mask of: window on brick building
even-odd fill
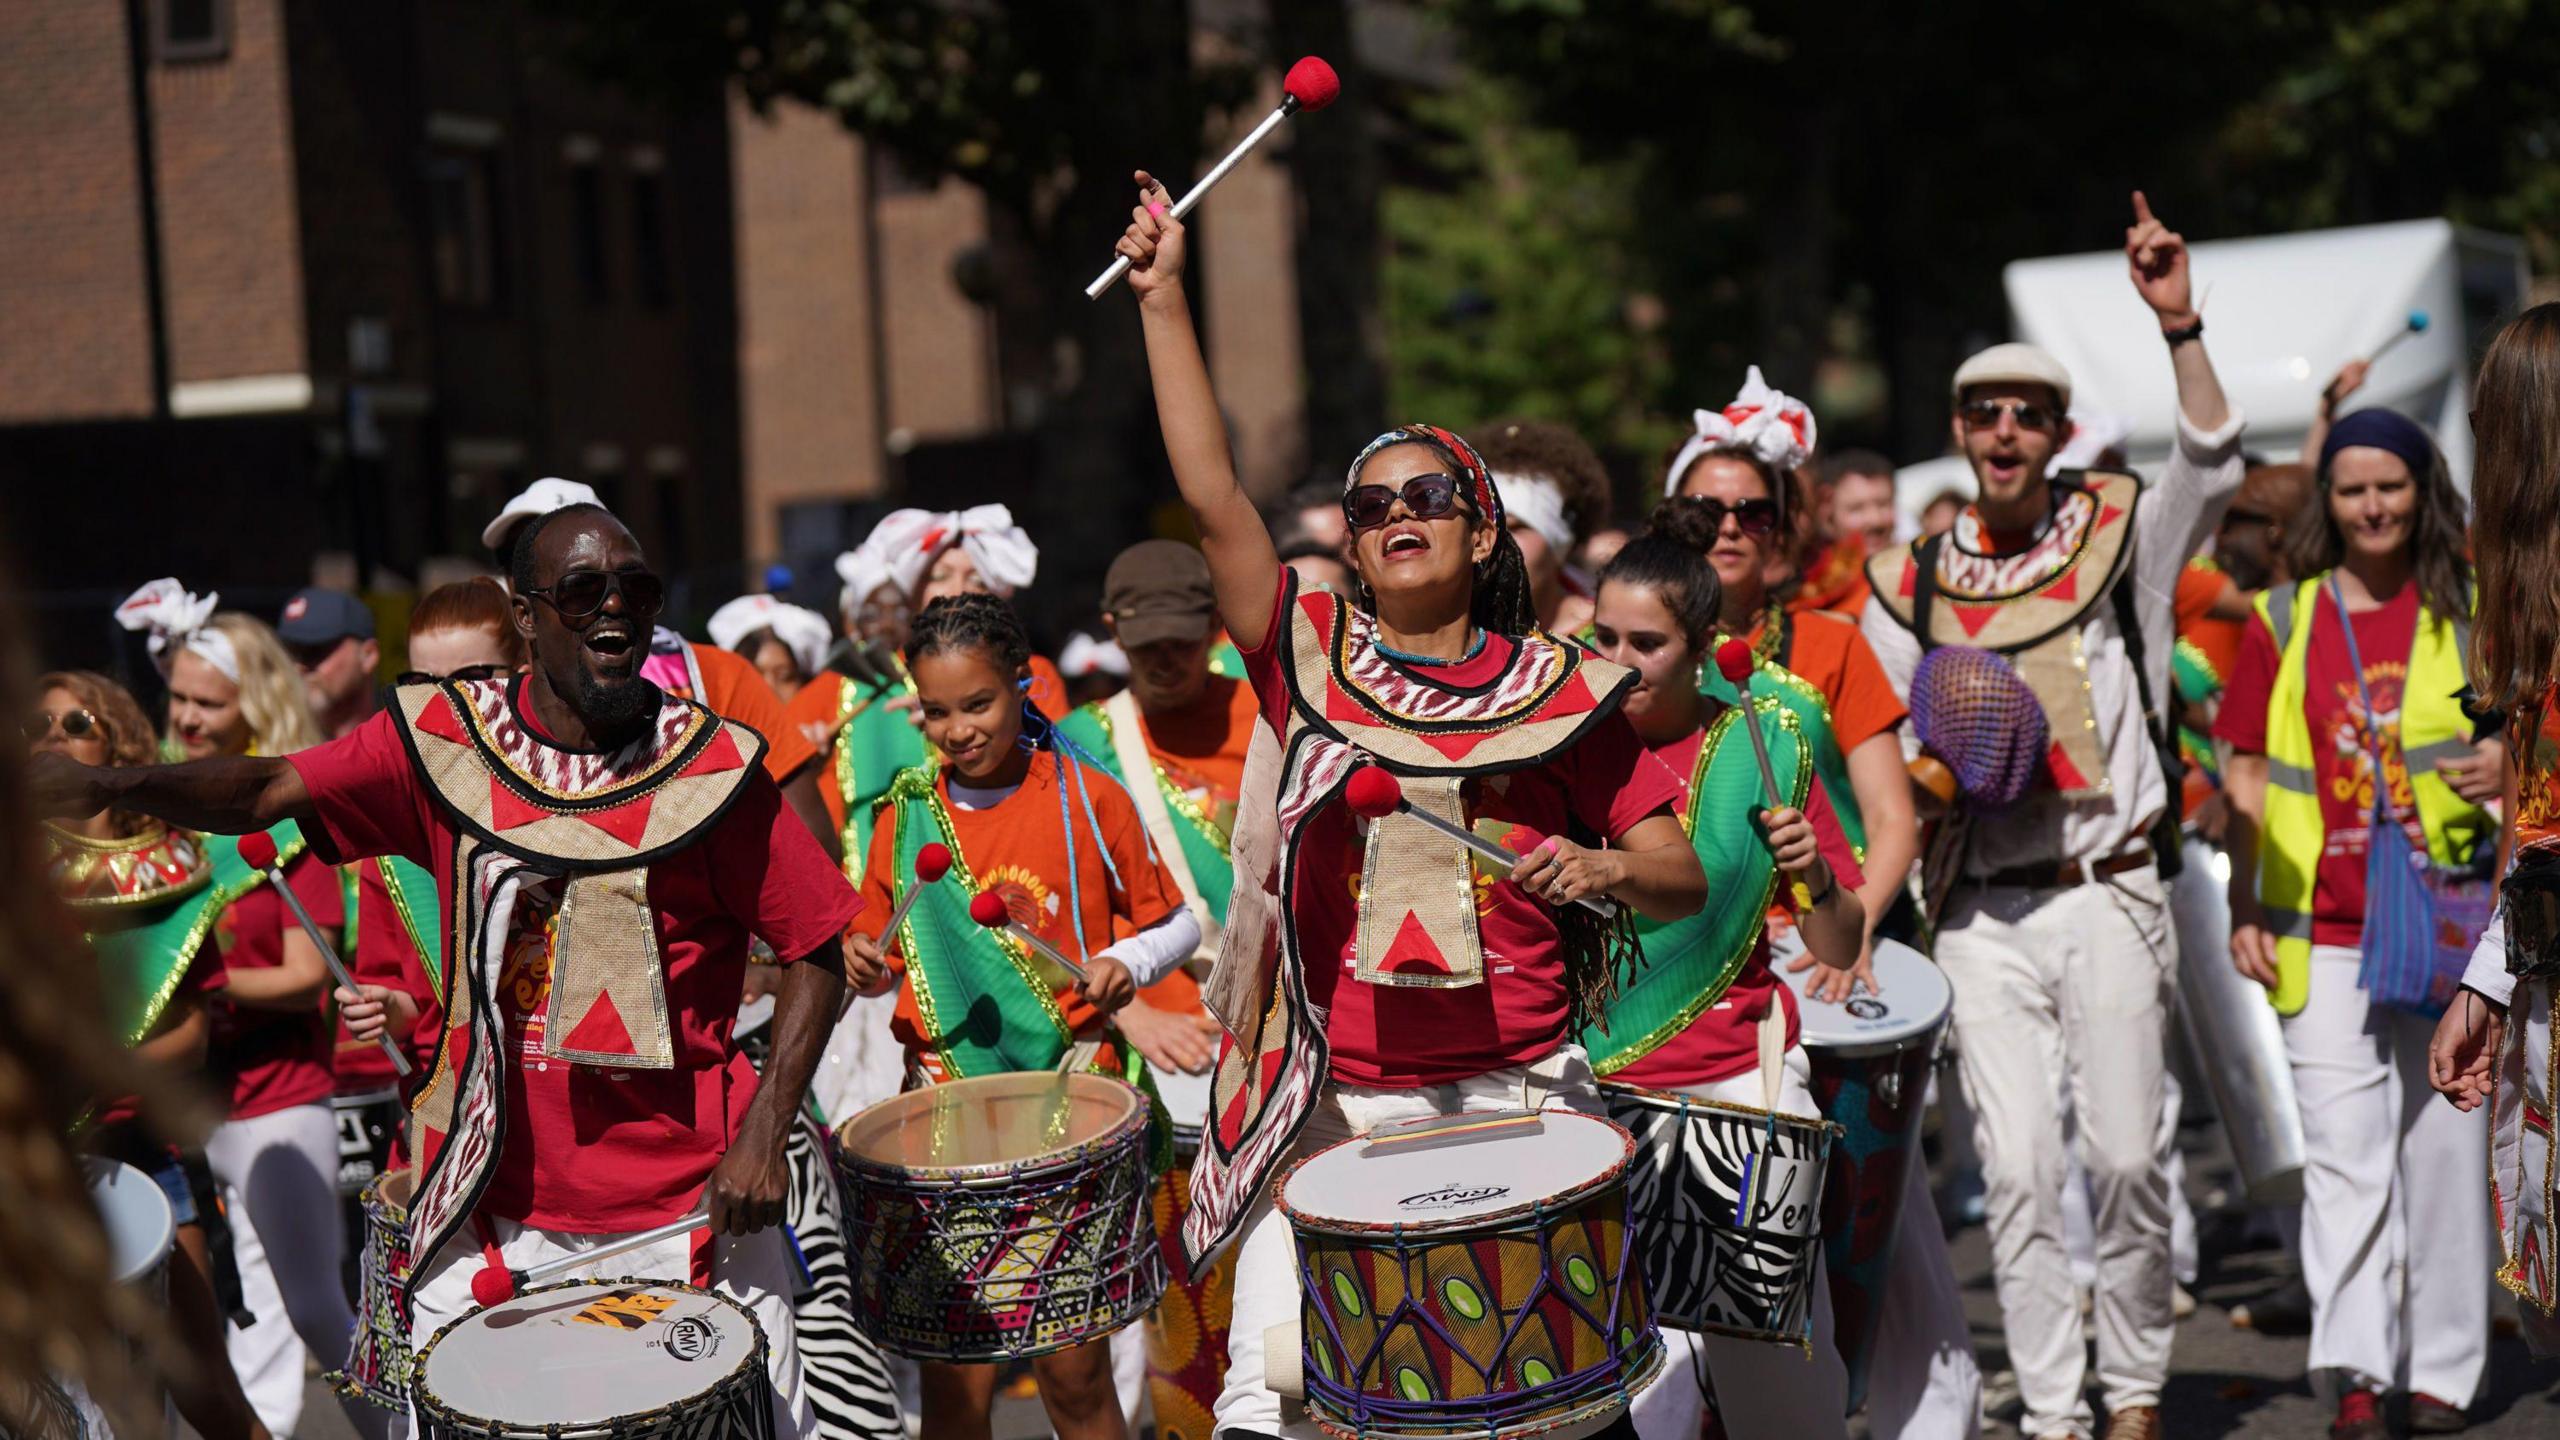
[[[156,0],[153,7],[154,43],[158,58],[163,61],[204,61],[224,58],[228,53],[230,29],[229,0]]]
[[[632,174],[630,188],[636,289],[641,301],[652,308],[664,308],[673,302],[673,284],[665,215],[665,192],[661,175],[652,169]]]
[[[570,165],[573,251],[581,292],[588,304],[603,304],[612,298],[606,245],[604,183],[600,167],[590,161]]]
[[[504,308],[508,288],[501,233],[495,153],[484,149],[435,149],[426,162],[432,233],[431,248],[438,300],[458,308],[490,310]]]

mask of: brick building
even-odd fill
[[[310,579],[401,589],[477,559],[476,531],[508,492],[545,473],[594,483],[678,583],[678,608],[699,616],[775,558],[793,558],[823,590],[824,559],[912,486],[959,505],[1028,481],[1018,439],[1042,400],[1012,381],[992,311],[971,289],[1003,247],[982,197],[958,182],[925,187],[820,114],[786,108],[762,117],[716,92],[644,104],[599,86],[556,57],[519,0],[0,0],[0,316],[0,539],[35,603],[49,659],[101,663],[116,646],[104,611],[135,582],[170,573],[251,609]],[[1256,408],[1234,415],[1248,478],[1275,489],[1297,472],[1298,383],[1287,179],[1266,157],[1228,179],[1204,242],[1209,346],[1223,387]],[[953,493],[952,476],[984,477],[989,494]]]

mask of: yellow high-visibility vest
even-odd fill
[[[2315,744],[2305,707],[2307,659],[2315,612],[2337,610],[2325,595],[2325,573],[2287,588],[2271,587],[2255,601],[2281,655],[2268,701],[2266,732],[2268,779],[2258,843],[2256,885],[2265,925],[2277,941],[2279,984],[2271,999],[2281,1015],[2297,1014],[2307,1002],[2316,871],[2325,848],[2326,828],[2318,791]],[[2494,842],[2495,821],[2485,810],[2461,798],[2435,769],[2438,762],[2471,752],[2474,723],[2461,707],[2469,617],[2448,624],[2421,604],[2403,689],[2397,736],[2430,856],[2441,865],[2469,864],[2478,846]]]

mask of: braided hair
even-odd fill
[[[1507,527],[1499,493],[1482,458],[1462,437],[1441,427],[1411,423],[1383,433],[1364,447],[1349,468],[1343,493],[1357,487],[1365,465],[1381,451],[1400,445],[1418,445],[1433,452],[1460,480],[1460,500],[1477,519],[1492,523],[1497,537],[1493,554],[1473,567],[1469,618],[1478,628],[1517,640],[1537,629],[1536,607],[1524,555]],[[1376,598],[1364,579],[1357,584],[1354,604],[1374,618]]]
[[[1069,817],[1068,798],[1071,790],[1107,874],[1115,886],[1126,890],[1092,807],[1089,788],[1095,784],[1118,786],[1118,782],[1032,702],[1026,672],[1033,652],[1027,633],[1008,601],[992,593],[967,593],[934,599],[914,618],[903,654],[911,670],[924,657],[944,653],[974,653],[992,663],[1000,674],[1017,677],[1022,749],[1052,753],[1058,763],[1060,820],[1066,851],[1070,915],[1080,919],[1070,926],[1080,953],[1084,951],[1076,830]],[[1154,857],[1152,840],[1140,826],[1151,861]]]

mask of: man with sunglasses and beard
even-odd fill
[[[601,507],[575,504],[528,522],[513,554],[513,623],[531,644],[533,666],[520,677],[399,687],[389,708],[344,738],[285,758],[248,757],[133,769],[96,769],[42,756],[28,774],[38,813],[61,816],[121,807],[208,832],[241,833],[291,819],[327,863],[396,853],[435,874],[444,935],[477,937],[442,969],[442,1053],[411,1107],[408,1150],[416,1165],[411,1332],[417,1344],[474,1306],[474,1278],[488,1265],[520,1270],[707,1209],[709,1226],[602,1262],[611,1273],[681,1275],[754,1310],[768,1339],[778,1434],[815,1433],[792,1324],[793,1260],[779,1230],[790,1180],[784,1146],[844,992],[840,938],[859,902],[761,767],[757,732],[661,691],[640,669],[665,588],[626,529]],[[751,936],[784,962],[772,1049],[760,1082],[731,1039]]]
[[[2241,418],[2228,403],[2204,350],[2185,246],[2136,191],[2125,246],[2134,287],[2156,316],[2177,382],[2177,440],[2156,484],[2111,471],[2045,472],[2069,433],[2070,374],[2032,345],[1998,345],[1968,360],[1955,375],[1953,436],[1973,467],[1981,492],[1948,534],[1874,556],[1863,629],[1896,689],[1906,696],[1925,651],[1952,644],[2002,653],[2042,706],[2052,735],[2043,778],[2013,809],[1973,815],[1960,795],[1931,848],[1925,881],[1938,925],[1936,955],[1955,991],[1954,1026],[1985,1165],[1995,1275],[2030,1438],[2090,1434],[2079,1307],[2060,1233],[2066,1135],[2055,1084],[2064,1076],[2094,1194],[2098,1230],[2097,1359],[2112,1440],[2153,1440],[2172,1336],[2171,1210],[2162,1113],[2165,1038],[2175,966],[2161,866],[2177,845],[2177,778],[2170,721],[2173,595],[2180,570],[2207,538],[2242,480]]]

